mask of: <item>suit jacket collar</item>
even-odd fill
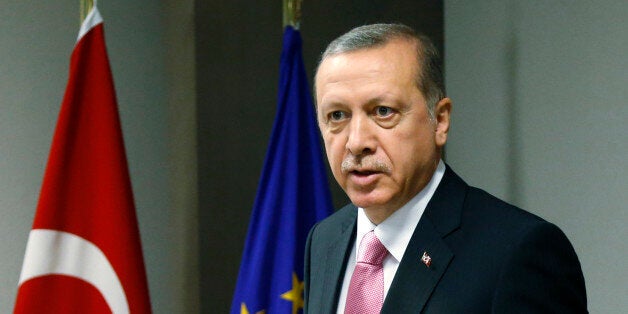
[[[462,208],[466,191],[468,186],[447,166],[445,174],[435,193],[429,203],[408,245],[386,298],[381,313],[408,313],[419,312],[424,307],[437,284],[454,257],[453,253],[443,239],[449,234],[459,227]],[[421,260],[424,253],[432,259],[429,266]],[[406,280],[409,278],[416,278],[413,280]]]
[[[325,281],[323,287],[326,287],[322,299],[325,303],[321,304],[321,309],[320,313],[334,313],[338,303],[338,299],[342,285],[346,266],[351,250],[356,229],[357,217],[357,207],[352,204],[350,204],[339,210],[348,212],[342,222],[337,234],[332,237],[333,241],[328,250],[325,263],[326,264],[325,273]]]
[[[448,165],[442,180],[429,203],[428,204],[424,213],[424,217],[432,223],[440,235],[444,237],[456,229],[460,226],[461,217],[464,200],[469,187]]]

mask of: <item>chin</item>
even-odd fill
[[[385,197],[381,195],[365,195],[362,193],[356,192],[348,194],[350,199],[353,204],[359,207],[367,209],[372,208],[385,207],[390,201],[390,197]]]

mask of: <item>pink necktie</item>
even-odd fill
[[[356,265],[350,282],[344,314],[379,314],[384,300],[384,280],[382,263],[384,259],[388,254],[387,250],[375,235],[374,231],[370,231],[362,239],[358,253],[358,261]]]

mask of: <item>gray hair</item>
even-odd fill
[[[445,97],[445,90],[440,56],[436,47],[430,38],[422,34],[416,32],[411,28],[402,24],[371,24],[357,27],[342,35],[330,43],[322,55],[317,68],[316,73],[318,73],[318,68],[325,58],[335,55],[359,50],[383,46],[394,39],[406,39],[417,42],[417,63],[419,71],[416,81],[417,87],[426,99],[427,107],[431,118],[434,119],[434,109],[437,103]]]

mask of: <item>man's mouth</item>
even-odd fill
[[[348,179],[356,186],[361,186],[363,187],[370,186],[375,183],[378,179],[381,172],[370,170],[352,170],[348,172]]]
[[[356,170],[351,170],[353,171],[348,172],[354,175],[361,176],[369,176],[369,175],[377,173],[376,171],[364,170],[360,171]]]

